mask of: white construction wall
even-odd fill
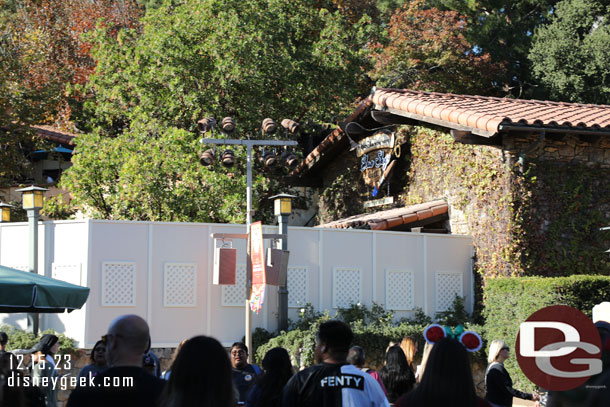
[[[199,334],[212,335],[227,345],[244,337],[246,240],[233,240],[233,246],[238,249],[236,286],[217,286],[212,284],[213,246],[212,233],[246,233],[244,225],[81,220],[41,222],[39,232],[39,273],[92,288],[84,309],[62,314],[42,314],[42,329],[52,328],[75,339],[80,347],[90,348],[105,333],[110,322],[119,315],[131,313],[144,317],[150,324],[153,347],[174,347],[184,339]],[[337,308],[359,303],[370,306],[375,302],[395,311],[396,319],[412,316],[417,306],[430,316],[448,308],[456,295],[465,296],[467,309],[473,310],[472,238],[466,236],[290,227],[288,242],[290,253],[288,277],[289,303],[289,318],[296,320],[300,308],[309,302],[318,310],[335,312]],[[28,229],[25,223],[0,224],[0,265],[26,270],[28,261]],[[253,326],[274,331],[277,327],[277,287],[268,286],[262,311],[253,317]],[[25,325],[24,314],[0,314],[0,324]],[[277,233],[277,226],[264,226],[264,233]]]

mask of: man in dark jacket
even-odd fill
[[[80,386],[72,392],[68,401],[67,407],[147,407],[156,405],[166,381],[155,377],[142,368],[143,353],[147,350],[149,337],[149,329],[145,320],[135,315],[126,315],[113,320],[106,334],[102,338],[106,346],[106,358],[109,368],[95,377],[92,386]]]

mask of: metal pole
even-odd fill
[[[279,307],[278,318],[278,326],[280,331],[288,329],[288,297],[287,282],[278,287],[278,303]],[[281,250],[288,250],[288,222],[289,216],[281,215],[278,218],[279,230],[279,234],[283,234],[287,237],[281,239]]]
[[[251,225],[252,195],[252,145],[247,143],[247,209],[246,222],[248,238],[247,240],[246,279],[245,319],[245,340],[248,351],[248,363],[252,363],[253,361],[252,332],[252,318],[249,301],[250,300],[252,271],[251,267],[250,250],[250,229]]]
[[[38,272],[38,231],[39,209],[27,209],[29,232],[29,272],[37,274]],[[39,330],[39,314],[31,312],[30,317],[32,321],[32,330],[35,336],[37,335]]]

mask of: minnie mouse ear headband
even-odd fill
[[[424,332],[424,337],[428,344],[433,344],[446,337],[452,338],[457,340],[470,352],[475,352],[482,348],[483,342],[479,334],[473,331],[466,331],[462,325],[458,325],[454,330],[447,326],[444,327],[438,324],[432,324],[427,327]]]

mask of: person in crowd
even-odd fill
[[[421,382],[415,389],[404,395],[396,402],[395,406],[400,407],[439,406],[464,407],[480,407],[487,406],[486,401],[476,396],[474,383],[469,359],[464,346],[457,340],[450,338],[444,338],[434,344],[431,350]]]
[[[355,366],[364,372],[369,374],[378,382],[384,393],[387,397],[387,392],[383,383],[383,382],[379,376],[378,372],[374,370],[364,366],[366,359],[365,351],[359,346],[352,346],[348,353],[347,362]]]
[[[513,388],[513,383],[509,374],[502,363],[510,357],[510,349],[503,340],[493,340],[490,346],[488,356],[488,365],[485,378],[486,388],[486,400],[494,407],[510,407],[513,403],[513,397],[529,400],[539,400],[539,395],[521,392]]]
[[[83,367],[80,371],[78,375],[79,380],[78,382],[80,385],[80,377],[94,377],[106,369],[106,347],[101,339],[95,343],[95,344],[91,351],[90,357],[91,363]]]
[[[110,325],[107,334],[103,336],[102,340],[106,346],[106,360],[108,368],[94,377],[94,386],[81,386],[72,391],[67,403],[67,407],[147,407],[154,406],[158,401],[166,381],[155,377],[144,370],[142,366],[142,355],[147,349],[149,338],[149,327],[145,320],[136,315],[125,315],[115,319]]]
[[[260,369],[257,365],[252,365],[247,362],[248,358],[248,347],[242,342],[236,342],[231,346],[230,357],[232,368],[232,374],[234,386],[238,393],[238,402],[245,403],[249,392],[255,381],[257,375],[260,374]]]
[[[418,344],[416,340],[409,336],[405,336],[400,343],[400,348],[402,349],[405,356],[407,360],[407,363],[413,374],[415,375],[416,369],[414,362],[414,358],[418,350]]]
[[[315,357],[318,364],[305,369],[293,376],[283,389],[281,407],[332,407],[365,406],[375,407],[382,406],[389,407],[389,403],[378,383],[370,375],[347,363],[347,357],[353,335],[349,326],[342,321],[331,320],[321,324],[318,330],[315,351]]]
[[[226,350],[216,339],[205,336],[196,336],[186,341],[177,355],[172,367],[172,372],[161,397],[160,407],[198,407],[203,406],[226,407],[235,407],[235,402],[231,366]]]
[[[257,377],[257,381],[249,393],[246,404],[247,407],[279,407],[280,403],[281,393],[285,385],[293,374],[293,370],[289,354],[284,348],[277,347],[268,351],[265,355],[262,361],[263,373]]]
[[[427,361],[429,357],[430,352],[434,344],[426,342],[423,350],[421,363],[418,365],[415,373],[416,383],[420,382],[424,372]]]
[[[387,392],[388,402],[393,403],[402,395],[412,390],[415,383],[415,375],[409,367],[405,355],[400,346],[397,345],[390,348],[386,354],[385,365],[379,371],[379,375]]]
[[[45,398],[39,387],[27,385],[25,380],[26,372],[25,368],[15,355],[10,352],[0,352],[0,406],[15,407],[45,407]]]
[[[57,407],[57,394],[58,390],[57,386],[53,385],[53,379],[59,378],[59,374],[56,368],[54,357],[59,348],[59,339],[56,335],[50,334],[44,334],[41,338],[34,346],[31,350],[33,363],[32,372],[32,377],[34,385],[39,386],[45,398],[47,407]]]
[[[161,374],[161,378],[165,380],[169,380],[171,373],[172,368],[178,354],[183,346],[186,342],[186,338],[177,346],[173,353],[172,358],[170,362],[170,367],[165,371]]]
[[[142,364],[144,369],[156,377],[161,377],[160,360],[151,349],[152,342],[150,336],[148,340],[148,345],[146,350],[143,355],[143,359]]]
[[[6,352],[6,348],[8,341],[8,335],[4,332],[0,332],[0,355],[1,355]]]

